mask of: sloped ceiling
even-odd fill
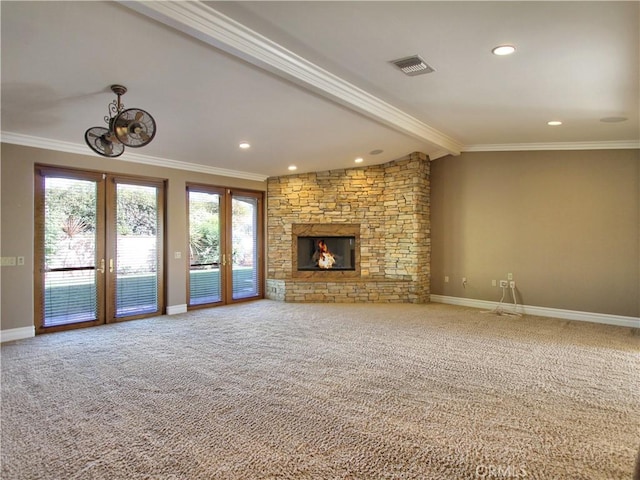
[[[128,149],[120,159],[256,179],[289,173],[288,165],[296,165],[299,172],[351,167],[358,156],[365,164],[382,163],[419,150],[435,158],[464,151],[587,148],[636,148],[640,145],[639,2],[47,2],[0,2],[2,25],[2,141],[94,155],[82,140],[86,128],[103,125],[108,104],[115,98],[108,86],[115,83],[126,85],[125,105],[150,111],[159,125],[154,141],[141,149]],[[436,72],[416,77],[405,76],[389,61],[413,54],[420,54]],[[490,49],[504,43],[517,46],[514,56],[494,57]],[[241,140],[252,143],[248,151],[237,148]],[[562,120],[561,127],[548,127],[548,120]]]

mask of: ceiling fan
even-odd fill
[[[118,98],[109,104],[109,115],[103,117],[109,128],[97,126],[89,128],[85,133],[85,140],[87,144],[94,152],[107,157],[117,157],[123,154],[125,146],[137,148],[147,145],[154,138],[156,131],[156,124],[154,118],[144,110],[136,108],[125,109],[120,97],[128,91],[125,86],[112,84],[111,89]]]

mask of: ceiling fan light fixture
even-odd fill
[[[400,59],[394,60],[390,62],[400,69],[404,73],[409,76],[413,76],[425,74],[434,72],[435,70],[430,66],[418,55],[412,55],[414,56],[405,57]]]
[[[124,146],[138,148],[146,145],[152,141],[156,132],[156,123],[152,116],[144,110],[136,108],[125,109],[120,97],[127,92],[127,88],[121,85],[112,85],[111,90],[118,98],[108,105],[109,115],[103,117],[109,128],[99,127],[91,127],[85,133],[85,141],[92,150],[100,155],[108,157],[116,157],[124,153]]]

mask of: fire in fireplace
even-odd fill
[[[298,255],[298,259],[297,266],[299,271],[345,270],[355,270],[355,236],[329,236],[317,237],[297,236],[298,243],[297,247]]]

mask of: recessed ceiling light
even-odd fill
[[[364,161],[363,158],[359,157],[354,160],[356,164],[357,163],[362,163]]]
[[[619,117],[613,116],[611,117],[605,117],[600,119],[601,122],[608,123],[618,123],[623,122],[628,120],[628,118],[626,117]]]
[[[239,144],[239,148],[243,149],[247,149],[250,148],[251,145],[247,142],[242,142]]]
[[[294,165],[290,165],[288,168],[288,170],[293,171],[295,171],[297,168],[298,167]]]
[[[491,50],[494,55],[501,56],[509,55],[515,52],[516,48],[514,46],[510,45],[500,45],[495,47]]]
[[[560,121],[551,121],[547,122],[547,125],[552,126],[557,126],[562,125],[562,122]]]

